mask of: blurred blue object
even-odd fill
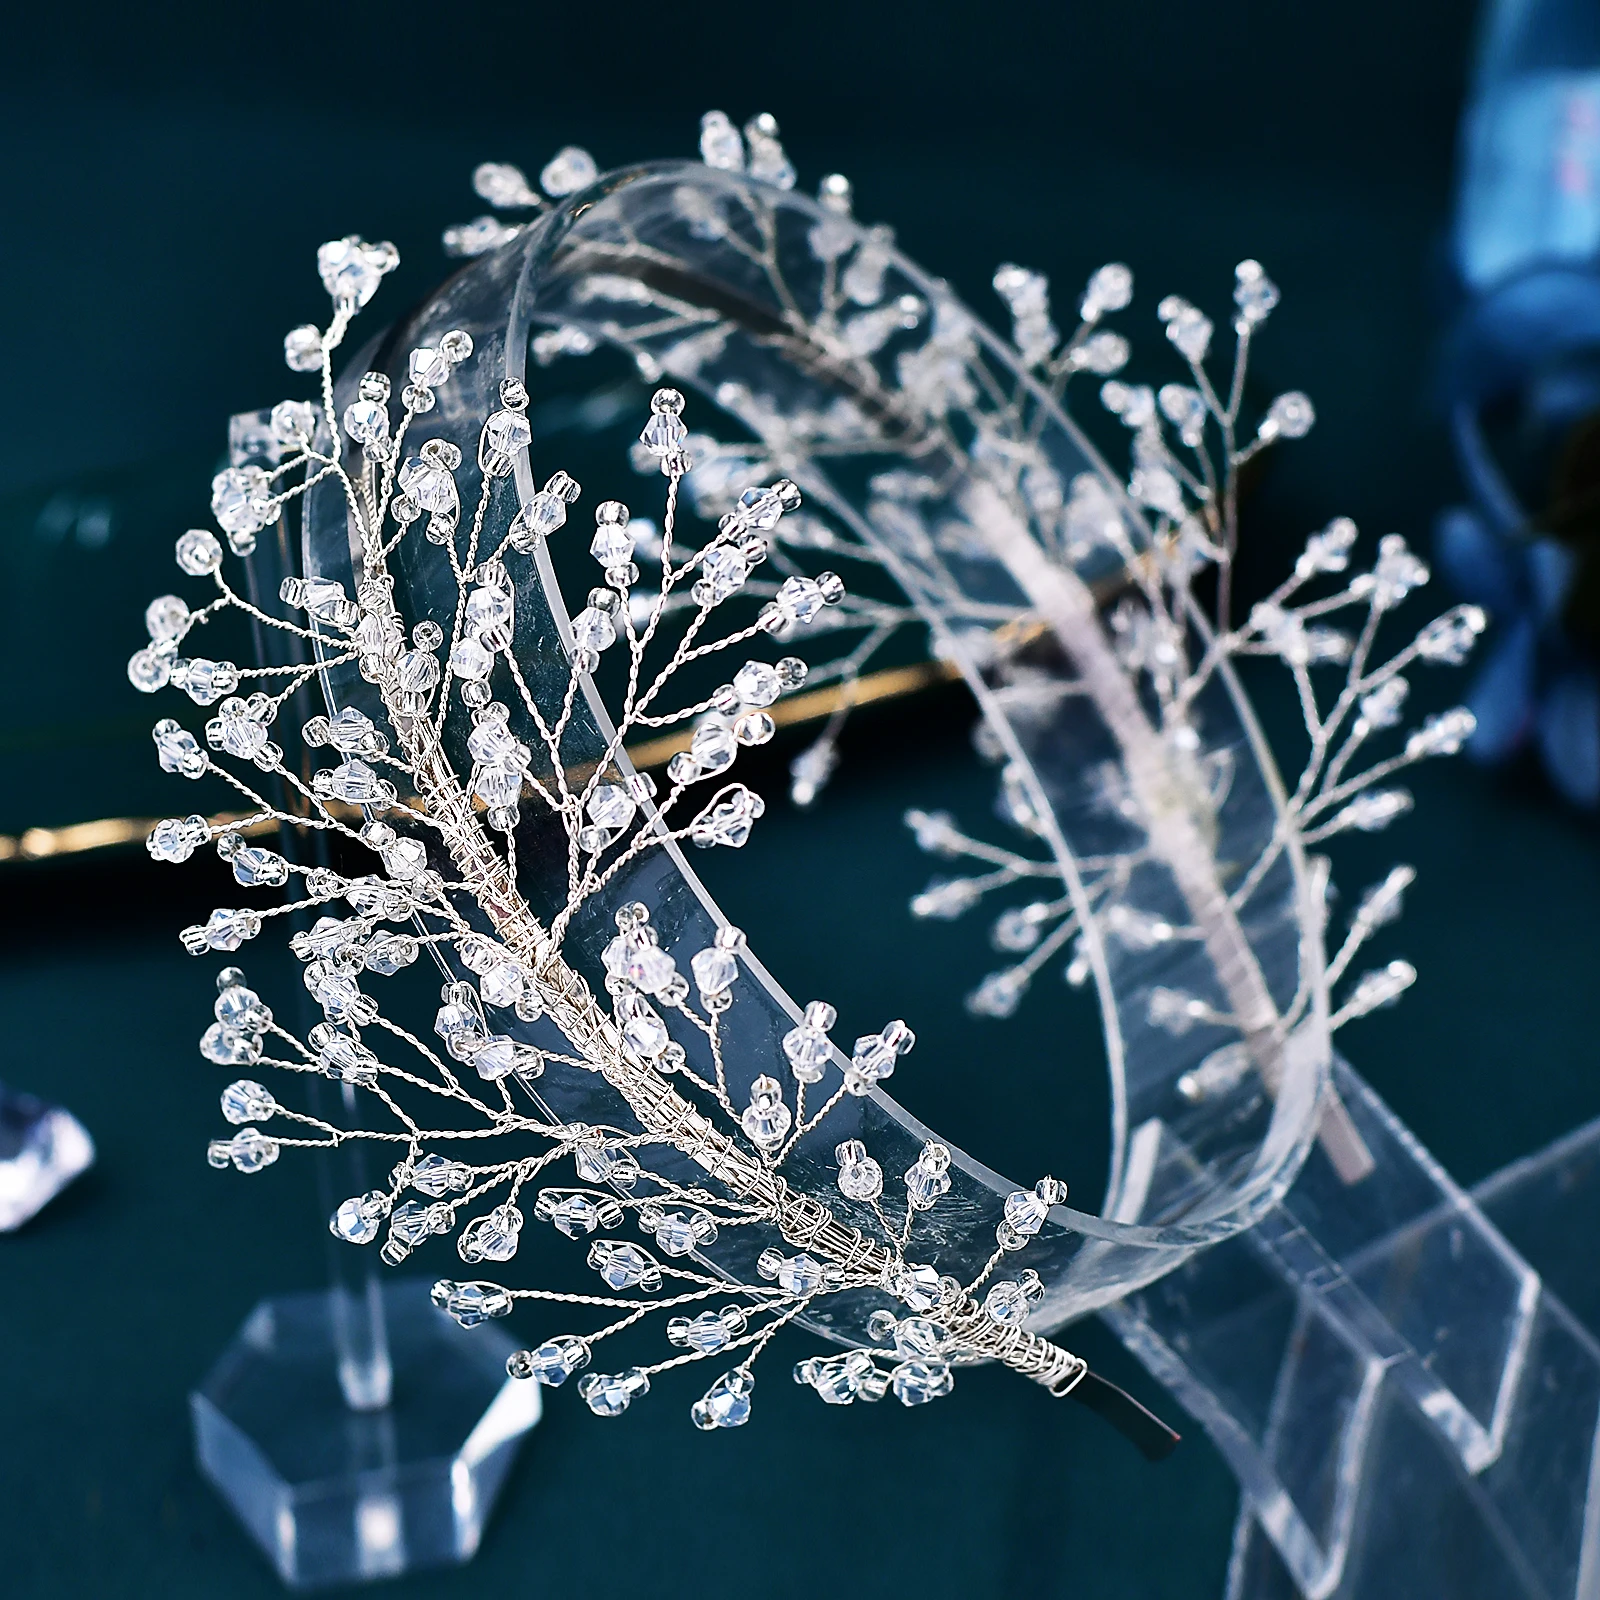
[[[94,1162],[94,1146],[85,1129],[69,1112],[0,1084],[0,1232],[13,1231],[34,1216],[50,1199]]]
[[[1569,483],[1573,439],[1600,411],[1600,4],[1595,0],[1494,0],[1486,12],[1480,58],[1462,133],[1462,178],[1454,241],[1454,268],[1467,300],[1450,341],[1446,374],[1454,439],[1472,504],[1444,512],[1436,533],[1438,561],[1461,594],[1488,609],[1497,624],[1493,645],[1474,682],[1469,701],[1479,720],[1471,751],[1491,763],[1533,746],[1559,790],[1577,805],[1600,807],[1600,682],[1592,640],[1573,624],[1574,596],[1585,578],[1585,515],[1600,523]]]

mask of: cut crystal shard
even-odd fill
[[[37,1213],[51,1198],[93,1163],[95,1151],[89,1135],[70,1113],[0,1084],[0,1231],[13,1231]]]

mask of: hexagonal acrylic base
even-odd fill
[[[522,1436],[540,1417],[540,1385],[508,1379],[504,1365],[513,1343],[495,1327],[463,1330],[431,1304],[428,1282],[392,1280],[380,1291],[393,1379],[389,1404],[374,1410],[351,1409],[339,1373],[341,1342],[334,1289],[274,1298],[258,1304],[191,1400],[197,1462],[290,1586],[304,1589],[385,1577],[471,1558]]]

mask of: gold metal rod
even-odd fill
[[[849,683],[832,685],[777,702],[768,712],[778,726],[800,726],[829,718],[839,711],[905,696],[959,677],[959,670],[949,662],[935,660],[869,673]],[[0,834],[0,864],[58,858],[131,844],[145,840],[158,818],[105,818],[53,828],[32,826],[16,836]],[[664,765],[672,756],[689,747],[694,728],[686,725],[683,729],[629,747],[627,752],[635,767],[646,769]],[[269,818],[243,830],[252,834],[271,833],[279,824]],[[226,813],[209,819],[213,825],[241,820],[247,813]]]

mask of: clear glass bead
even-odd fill
[[[753,1375],[748,1368],[735,1368],[717,1379],[704,1396],[691,1407],[691,1417],[696,1427],[706,1431],[740,1426],[748,1421],[751,1411],[751,1395],[754,1385]]]
[[[593,1413],[603,1417],[614,1417],[622,1414],[633,1399],[648,1392],[650,1385],[648,1376],[639,1368],[633,1367],[616,1374],[590,1374],[579,1380],[578,1392]]]

